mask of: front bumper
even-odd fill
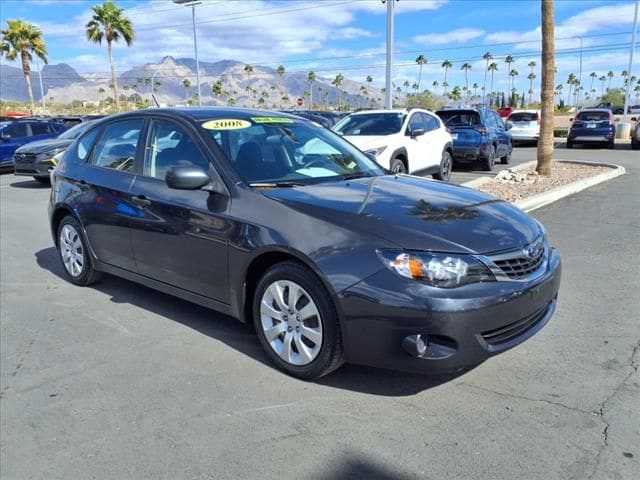
[[[538,332],[550,319],[554,312],[561,278],[561,264],[559,254],[552,248],[545,273],[531,282],[502,281],[472,284],[453,289],[437,289],[414,281],[403,279],[386,268],[340,293],[343,338],[346,360],[351,363],[422,373],[455,372],[476,366],[492,356],[518,345]],[[432,342],[424,356],[412,355],[407,348],[407,339],[418,335]]]
[[[38,160],[34,158],[19,160],[14,156],[13,162],[15,175],[20,176],[31,176],[48,178],[51,170],[55,167],[55,161],[51,158]]]

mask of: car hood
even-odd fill
[[[344,138],[361,150],[364,151],[375,148],[388,145],[390,143],[391,139],[390,140],[391,135],[372,136],[364,135],[358,135],[356,136],[344,136]]]
[[[484,254],[518,248],[530,243],[540,235],[541,229],[532,218],[511,204],[471,189],[406,175],[394,176],[390,175],[292,188],[267,190],[262,193],[272,199],[287,204],[299,211],[346,228],[374,235],[402,248],[460,253]]]
[[[71,139],[61,139],[53,138],[51,139],[47,139],[31,142],[27,144],[22,146],[16,150],[16,153],[32,153],[37,154],[53,150],[60,148],[66,148],[74,141]]]

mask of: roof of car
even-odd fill
[[[177,107],[173,108],[153,108],[142,110],[138,110],[110,116],[107,118],[112,119],[137,115],[151,116],[156,115],[169,115],[178,116],[197,121],[212,119],[249,119],[253,117],[283,117],[300,120],[300,118],[290,114],[277,111],[262,109],[241,108],[227,107]]]
[[[350,115],[370,114],[393,113],[406,113],[409,111],[406,109],[367,109],[365,110],[361,110],[350,113],[352,114]],[[422,110],[426,111],[426,109],[415,109],[415,108],[411,110]]]
[[[611,113],[611,111],[610,109],[602,108],[587,108],[579,111],[578,113],[589,112],[596,112]]]

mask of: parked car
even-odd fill
[[[628,107],[628,113],[633,114],[640,114],[640,105],[634,105]]]
[[[577,113],[569,129],[566,144],[567,148],[573,148],[575,143],[592,144],[597,143],[604,144],[609,148],[613,149],[615,145],[615,128],[613,118],[612,111],[607,109],[586,109]]]
[[[609,102],[602,102],[598,104],[592,109],[605,109],[610,111],[614,114],[623,114],[624,112],[624,105],[614,105],[613,103]]]
[[[452,171],[452,138],[438,117],[427,110],[415,108],[406,110],[402,109],[386,110],[365,110],[352,113],[344,118],[334,126],[333,130],[355,145],[364,152],[374,157],[380,165],[395,173],[420,172],[433,175],[433,178],[448,182]]]
[[[513,107],[507,106],[506,106],[497,110],[497,112],[501,118],[507,118],[512,114],[514,110]]]
[[[288,113],[294,115],[313,121],[322,126],[326,128],[330,128],[335,124],[328,119],[323,116],[317,114],[313,111],[299,110],[282,110],[282,112]]]
[[[83,133],[92,125],[93,121],[84,121],[65,131],[57,137],[31,142],[17,149],[13,156],[14,173],[18,176],[31,176],[37,181],[44,184],[49,183],[49,176],[50,172],[57,164],[59,160],[73,140]]]
[[[476,109],[454,109],[440,110],[435,113],[443,120],[453,139],[453,155],[454,161],[469,162],[478,162],[483,170],[489,171],[493,168],[498,157],[502,164],[509,164],[513,148],[511,135],[496,112],[487,108],[478,108]]]
[[[58,123],[35,120],[16,120],[14,121],[0,122],[0,169],[4,170],[13,168],[13,154],[17,148],[29,142],[56,137],[65,130],[64,126]]]
[[[540,131],[540,124],[541,114],[539,110],[517,110],[510,115],[506,123],[506,127],[509,131],[511,135],[513,145],[517,142],[533,142],[537,143]]]
[[[550,247],[543,226],[513,205],[477,191],[408,175],[386,175],[383,169],[343,138],[304,119],[265,110],[207,108],[199,109],[156,109],[124,113],[99,122],[77,139],[53,171],[49,213],[52,234],[67,280],[77,285],[91,285],[105,273],[114,274],[252,323],[268,357],[287,374],[306,379],[319,378],[347,362],[418,372],[455,371],[475,365],[530,338],[549,321],[555,309],[561,274],[560,254]],[[156,140],[176,132],[181,140],[174,148],[156,148]]]
[[[640,149],[640,118],[638,118],[635,123],[632,127],[631,134],[631,148],[634,150]]]

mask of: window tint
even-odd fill
[[[610,117],[609,112],[591,111],[585,111],[577,114],[575,119],[582,121],[608,121]]]
[[[151,127],[148,138],[148,146],[146,150],[143,175],[164,179],[167,171],[171,167],[177,166],[198,167],[206,171],[209,167],[209,163],[188,133],[180,126],[172,122],[163,120],[154,120]]]
[[[6,128],[3,132],[4,135],[8,135],[14,138],[19,138],[28,136],[27,123],[13,123]]]
[[[92,148],[95,142],[100,129],[95,129],[90,132],[81,138],[70,148],[65,156],[65,160],[73,162],[86,162],[89,157]]]
[[[538,115],[537,113],[529,112],[515,112],[517,113],[512,113],[509,118],[510,121],[515,122],[524,122],[537,121],[538,119]]]
[[[427,131],[431,131],[439,129],[440,125],[438,120],[434,116],[426,114],[423,114],[425,120],[426,128]]]
[[[50,132],[49,125],[45,124],[36,123],[31,125],[33,135],[38,135],[49,134]]]
[[[475,126],[480,125],[480,117],[478,113],[474,111],[467,111],[446,110],[437,112],[438,116],[442,119],[447,126]]]
[[[425,122],[424,124],[423,115],[419,112],[415,112],[410,118],[408,126],[408,131],[412,131],[418,129],[422,129],[426,131]]]
[[[494,122],[497,128],[504,128],[504,123],[502,119],[497,112],[493,111],[492,114]]]
[[[130,120],[121,121],[108,125],[105,129],[96,147],[93,162],[96,166],[130,172],[134,172],[134,160],[139,137],[143,124],[143,119],[134,119]]]
[[[388,135],[397,133],[401,130],[405,115],[404,113],[365,113],[350,115],[346,117],[335,126],[334,130],[340,134],[347,136],[353,136],[360,135],[367,136]]]

